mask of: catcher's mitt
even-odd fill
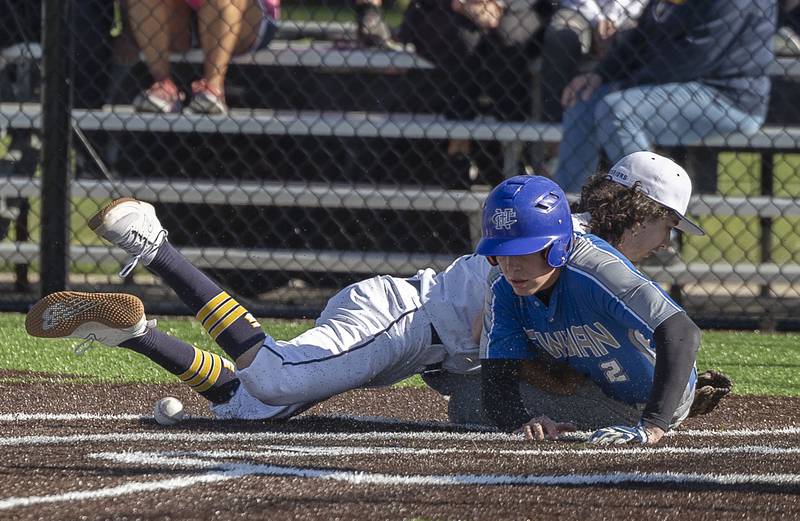
[[[702,373],[698,374],[695,395],[693,402],[690,409],[689,417],[707,414],[714,410],[717,406],[722,398],[730,393],[733,386],[732,380],[726,375],[713,369]]]

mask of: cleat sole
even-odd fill
[[[51,294],[38,301],[27,314],[25,324],[27,333],[32,336],[42,338],[60,338],[69,337],[81,325],[91,322],[102,324],[114,329],[126,329],[137,325],[144,317],[144,305],[137,296],[120,293],[92,293],[65,291]]]

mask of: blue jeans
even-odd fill
[[[566,192],[579,192],[584,181],[597,170],[601,149],[612,163],[633,152],[651,149],[652,145],[673,146],[695,142],[714,134],[724,134],[738,131],[750,135],[758,131],[764,121],[764,115],[751,115],[735,107],[716,89],[698,82],[640,86],[619,91],[612,83],[600,86],[588,101],[580,101],[563,114],[563,135],[555,179]]]

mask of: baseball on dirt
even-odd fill
[[[178,399],[174,397],[165,397],[157,402],[154,409],[154,418],[156,422],[162,425],[174,425],[181,421],[186,415],[182,402]]]

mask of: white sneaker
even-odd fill
[[[129,198],[121,198],[112,202],[89,219],[89,226],[93,231],[106,240],[118,246],[132,256],[131,260],[126,264],[119,274],[123,278],[130,274],[139,262],[146,266],[152,261],[161,245],[166,240],[167,232],[162,226],[156,215],[154,207],[148,203]]]
[[[201,79],[192,83],[192,99],[187,109],[192,113],[213,115],[218,114],[225,114],[228,110],[223,92],[208,85],[207,81]]]
[[[162,113],[180,113],[185,96],[178,89],[171,79],[153,83],[148,89],[140,93],[133,101],[133,106],[136,110],[141,112]]]
[[[25,324],[27,333],[32,336],[42,338],[79,338],[90,342],[96,341],[109,346],[117,346],[124,341],[144,335],[148,328],[155,328],[155,320],[148,321],[145,316],[143,304],[139,298],[133,295],[117,293],[89,293],[65,291],[51,294],[38,301],[27,314]]]

